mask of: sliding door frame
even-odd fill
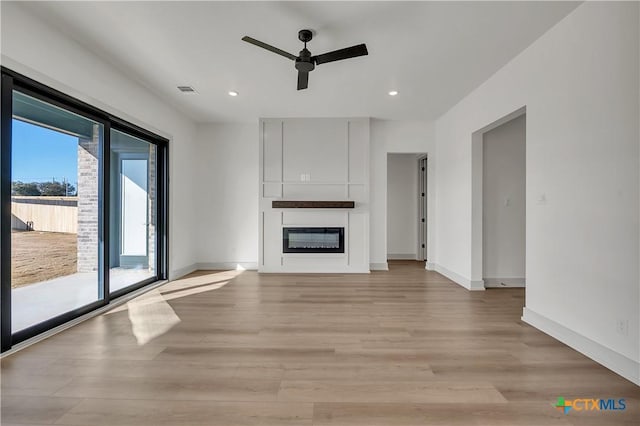
[[[115,291],[110,294],[110,298],[116,298],[160,280],[164,280],[168,279],[168,179],[168,164],[167,157],[168,151],[167,140],[159,137],[150,132],[126,122],[118,119],[111,120],[111,129],[136,137],[148,143],[156,145],[156,186],[157,190],[156,209],[156,232],[155,236],[156,254],[155,264],[156,276],[127,287]]]
[[[5,352],[14,345],[109,304],[112,300],[150,284],[168,278],[168,144],[168,140],[149,131],[4,67],[1,67],[0,120],[1,125],[0,134],[0,234],[1,238],[0,251],[0,351]],[[98,200],[98,300],[24,329],[13,333],[11,321],[12,310],[11,299],[11,230],[12,128],[13,110],[12,103],[14,90],[87,118],[103,125],[103,135],[99,159],[98,180],[99,195]],[[149,143],[156,145],[156,182],[157,200],[156,263],[155,276],[112,293],[109,290],[109,269],[110,167],[110,141],[111,129],[115,129],[142,139]]]
[[[12,106],[13,78],[2,73],[1,78],[0,113],[0,196],[1,203],[0,210],[0,242],[4,242],[0,245],[0,346],[2,352],[11,348],[11,283],[11,244],[4,243],[11,240],[11,179],[12,175],[11,146],[7,141],[11,141],[12,135]]]

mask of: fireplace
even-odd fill
[[[344,227],[285,227],[283,230],[283,253],[344,253]]]

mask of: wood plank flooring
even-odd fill
[[[2,425],[56,424],[61,425],[363,425],[636,425],[640,423],[640,388],[519,320],[524,302],[524,289],[499,289],[470,293],[437,273],[425,271],[419,262],[393,261],[389,271],[362,275],[260,275],[254,272],[200,271],[2,360]],[[626,398],[627,410],[618,412],[559,412],[553,405],[558,398]]]

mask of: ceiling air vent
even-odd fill
[[[176,88],[182,92],[188,94],[195,94],[196,92],[194,88],[190,86],[179,86]]]

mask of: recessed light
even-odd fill
[[[228,95],[234,97],[238,96],[239,93],[235,91],[230,91],[229,90]]]
[[[387,93],[391,96],[394,96],[398,95],[398,91],[394,90],[390,91]]]

